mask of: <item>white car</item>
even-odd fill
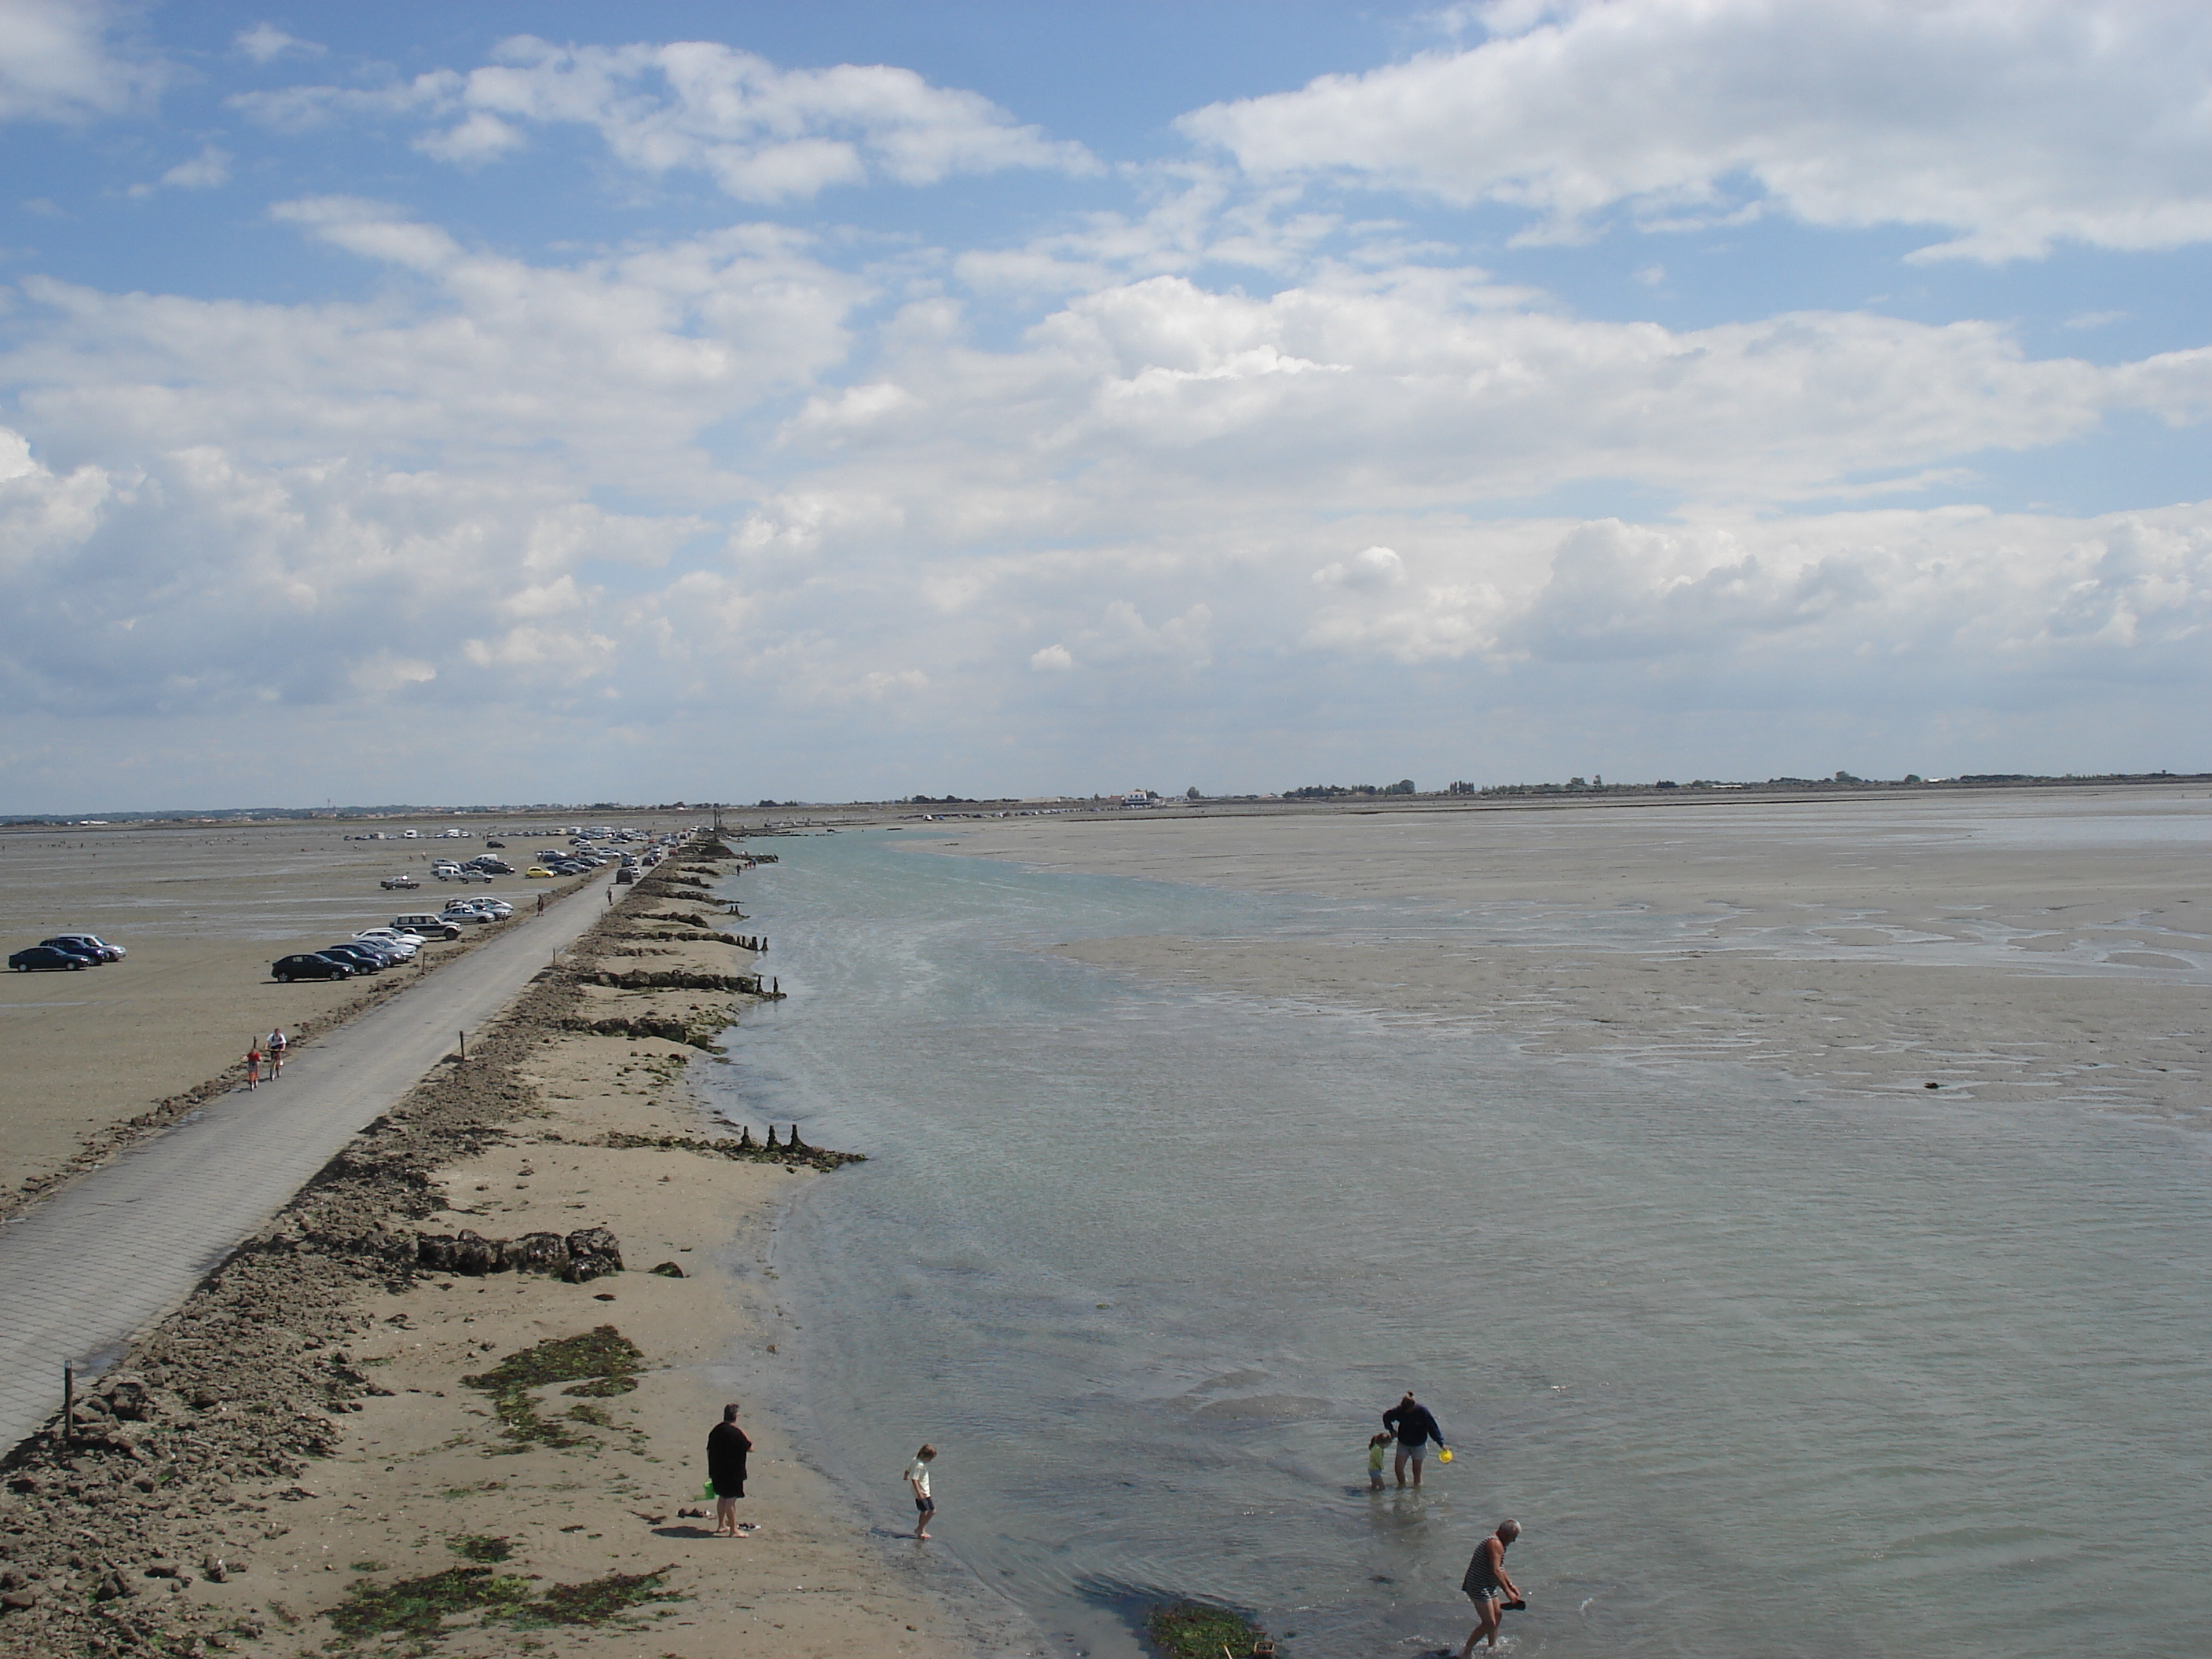
[[[356,933],[356,938],[379,943],[396,950],[404,957],[411,959],[419,951],[422,941],[416,936],[390,928],[374,928]]]

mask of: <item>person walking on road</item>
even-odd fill
[[[716,1501],[714,1536],[741,1537],[736,1517],[735,1501],[743,1496],[751,1442],[737,1425],[739,1406],[734,1402],[726,1405],[722,1421],[711,1430],[707,1445],[709,1480],[714,1490]]]
[[[251,1092],[258,1088],[262,1056],[258,1045],[251,1043],[244,1060],[246,1085]]]
[[[1525,1600],[1504,1569],[1504,1553],[1522,1530],[1517,1522],[1508,1518],[1477,1547],[1463,1579],[1462,1589],[1476,1606],[1479,1621],[1461,1651],[1460,1659],[1470,1659],[1479,1640],[1486,1640],[1494,1654],[1504,1611],[1524,1608]]]
[[[1431,1441],[1440,1449],[1445,1444],[1439,1427],[1429,1410],[1417,1402],[1410,1389],[1397,1406],[1384,1413],[1382,1420],[1386,1429],[1393,1431],[1397,1440],[1394,1465],[1397,1486],[1406,1486],[1407,1466],[1411,1462],[1413,1486],[1418,1489],[1421,1485],[1423,1462]]]
[[[932,1493],[929,1466],[938,1454],[933,1445],[924,1443],[902,1474],[912,1490],[918,1516],[915,1536],[917,1540],[925,1540],[929,1537],[928,1528],[935,1514],[936,1507]]]
[[[289,1045],[289,1040],[281,1028],[273,1029],[267,1040],[266,1046],[270,1081],[280,1079],[283,1061]]]

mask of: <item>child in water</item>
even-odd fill
[[[1369,1443],[1368,1465],[1371,1489],[1380,1491],[1384,1487],[1383,1469],[1395,1437],[1385,1431],[1372,1437]]]

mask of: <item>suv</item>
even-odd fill
[[[428,913],[401,914],[394,917],[392,925],[395,931],[411,933],[425,939],[455,939],[460,936],[459,927],[442,916]]]

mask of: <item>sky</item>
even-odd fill
[[[1188,0],[252,5],[0,2],[0,813],[291,805],[1263,792],[1340,783],[2211,769],[2212,7],[2148,0],[1510,0],[1455,5]]]

